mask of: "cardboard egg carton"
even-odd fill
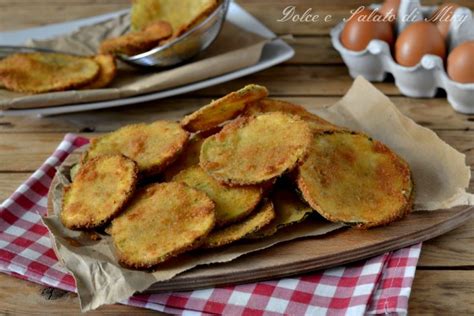
[[[354,78],[360,74],[368,80],[378,82],[383,81],[389,72],[393,75],[396,85],[403,94],[410,97],[427,97],[431,98],[435,96],[438,88],[446,90],[448,101],[456,111],[469,114],[474,114],[474,83],[465,84],[456,82],[450,79],[445,70],[442,59],[438,56],[427,54],[421,59],[420,63],[412,67],[407,67],[397,64],[393,58],[388,44],[380,40],[372,40],[364,51],[352,51],[344,47],[340,40],[340,35],[346,22],[341,22],[331,30],[332,45],[340,54],[343,60],[349,69],[350,75]],[[471,10],[463,6],[454,11],[447,39],[448,52],[461,43],[468,40],[474,40],[474,21]],[[429,18],[437,7],[423,7],[418,0],[402,0],[399,8],[395,30],[396,36],[411,23]],[[370,9],[376,9],[380,6],[374,5]]]

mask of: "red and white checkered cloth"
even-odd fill
[[[327,314],[331,315],[348,314],[353,315],[374,314],[407,313],[407,306],[421,245],[421,243],[410,247],[378,256],[365,261],[296,277],[250,284],[213,288],[188,292],[145,295],[136,295],[121,303],[175,314],[192,315],[212,314],[279,315],[283,314],[300,315]],[[53,251],[47,229],[41,223],[40,216],[46,214],[47,192],[57,166],[75,149],[88,143],[88,139],[68,134],[50,158],[0,206],[0,271],[30,281],[70,291],[76,291],[75,280],[61,265]]]

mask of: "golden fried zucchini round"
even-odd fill
[[[190,139],[188,143],[182,152],[176,160],[168,167],[164,170],[163,174],[165,181],[172,181],[173,177],[183,170],[195,165],[199,165],[199,158],[201,146],[205,139],[206,138],[198,134],[194,134]]]
[[[78,173],[81,167],[81,163],[77,163],[73,165],[70,170],[70,176],[71,182],[74,181],[74,180]]]
[[[99,73],[96,79],[80,88],[83,89],[98,89],[103,88],[109,85],[115,77],[117,72],[116,62],[114,56],[110,54],[101,54],[93,57],[93,60],[100,66]]]
[[[285,113],[296,115],[298,116],[308,123],[313,130],[318,132],[325,131],[329,131],[342,130],[343,128],[337,126],[325,120],[317,115],[312,113],[307,110],[302,106],[298,105],[288,102],[269,98],[265,98],[252,103],[247,106],[244,112],[244,115],[255,115],[261,113],[274,112],[279,111]]]
[[[189,13],[188,17],[184,20],[185,22],[180,25],[177,24],[174,30],[173,37],[178,37],[183,34],[190,30],[195,26],[202,22],[217,8],[220,1],[218,0],[187,0],[191,1],[192,5],[195,9]],[[188,6],[190,4],[185,4]]]
[[[387,224],[402,217],[411,209],[412,203],[413,185],[408,164],[385,145],[362,134],[346,132],[316,134],[313,139],[307,160],[298,168],[297,184],[305,200],[319,213],[328,220],[335,222],[341,222],[361,228],[365,228]]]
[[[90,160],[81,167],[77,173],[72,184],[65,188],[60,215],[60,219],[65,227],[76,230],[97,228],[104,225],[118,214],[134,192],[137,181],[138,168],[134,161],[121,155],[104,155]]]
[[[85,161],[94,157],[105,154],[120,153],[137,162],[140,172],[146,176],[153,175],[160,172],[175,160],[186,144],[188,140],[188,133],[181,128],[178,123],[167,121],[157,121],[150,124],[138,124],[125,126],[115,131],[97,138],[92,139],[90,147],[83,157]]]
[[[179,173],[171,180],[184,183],[207,194],[216,204],[216,226],[221,227],[240,220],[245,217],[253,211],[260,201],[262,197],[262,189],[257,186],[249,186],[231,187],[221,184],[208,174],[198,165],[187,168]]]
[[[218,5],[218,0],[182,0],[178,1],[174,0],[134,0],[132,4],[131,13],[131,27],[133,31],[138,31],[142,30],[150,24],[159,20],[168,21],[171,25],[174,31],[173,37],[177,37],[185,32],[208,16]]]
[[[19,92],[34,93],[40,93],[78,88],[93,81],[99,75],[99,65],[93,60],[89,58],[57,53],[17,53],[9,56],[0,61],[0,80],[8,90]]]
[[[251,84],[235,92],[233,92],[199,109],[191,114],[184,117],[181,122],[183,128],[191,132],[207,130],[217,126],[222,123],[235,117],[243,111],[248,103],[256,101],[265,97],[268,95],[268,91],[265,87],[253,84]]]
[[[213,228],[215,223],[214,204],[206,194],[183,184],[170,182],[172,183],[151,184],[137,191],[135,195],[121,215],[113,220],[108,230],[111,235],[117,254],[120,263],[129,268],[146,269],[193,248],[197,247]]]
[[[271,195],[271,200],[273,204],[276,215],[275,219],[271,223],[246,238],[255,239],[267,237],[272,235],[282,228],[298,223],[304,220],[310,213],[314,212],[310,206],[302,201],[294,190],[287,185],[278,184]]]
[[[241,185],[262,183],[279,176],[293,168],[305,158],[312,138],[312,133],[307,123],[297,117],[279,112],[271,112],[255,116],[238,118],[225,126],[222,131],[210,137],[202,144],[200,156],[200,164],[205,171],[221,182],[232,185]]]
[[[162,6],[159,0],[133,0],[130,13],[130,18],[131,30],[134,32],[138,31],[142,31],[147,25],[158,20],[168,20],[166,16],[160,16],[160,13],[163,14]]]
[[[164,180],[168,182],[181,171],[195,165],[199,164],[200,151],[202,144],[206,138],[220,131],[220,127],[215,129],[207,130],[207,131],[194,134],[190,137],[189,141],[177,159],[168,167],[164,170],[163,174]]]
[[[266,201],[260,208],[243,221],[232,225],[222,229],[213,231],[205,238],[201,248],[214,248],[223,246],[244,238],[268,225],[275,217],[275,212],[272,204],[270,201]]]
[[[123,54],[129,56],[136,55],[145,52],[158,46],[162,40],[169,38],[172,34],[172,29],[169,23],[164,21],[159,21],[151,24],[142,31],[133,32],[114,38],[110,38],[103,41],[100,46],[99,50],[101,54]]]

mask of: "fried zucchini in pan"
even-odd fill
[[[261,183],[275,178],[292,169],[303,161],[307,154],[312,137],[312,133],[308,124],[298,117],[278,112],[272,112],[250,117],[246,116],[238,118],[228,124],[218,133],[205,140],[201,147],[200,164],[202,168],[220,182],[231,185],[247,185]]]
[[[204,248],[214,248],[223,246],[244,238],[268,225],[275,217],[275,212],[271,201],[266,201],[260,208],[243,221],[232,225],[222,229],[211,232],[205,239],[201,247]]]
[[[246,217],[253,211],[260,201],[262,197],[262,189],[257,186],[249,186],[231,187],[221,184],[201,169],[200,165],[194,165],[182,171],[175,176],[171,181],[181,182],[186,184],[207,194],[216,204],[216,226],[219,227],[225,226],[238,221]]]
[[[209,104],[186,116],[182,119],[181,124],[183,128],[191,132],[204,131],[213,128],[226,121],[234,118],[240,114],[245,108],[247,104],[254,102],[267,96],[268,94],[268,90],[262,86],[251,84],[235,92],[233,92],[217,100],[213,101]]]
[[[169,23],[164,21],[157,21],[147,26],[143,31],[131,32],[121,36],[104,40],[101,44],[99,50],[101,54],[121,54],[131,56],[145,52],[158,46],[162,40],[169,38],[172,34],[172,29]]]
[[[172,182],[170,183],[152,184],[139,189],[122,214],[113,220],[108,230],[111,235],[117,254],[119,262],[126,267],[140,269],[148,269],[177,255],[198,246],[214,227],[215,219],[214,202],[204,193],[181,183]]]
[[[41,93],[79,88],[95,80],[99,74],[100,67],[93,59],[86,57],[82,57],[58,53],[38,53],[21,53],[10,55],[0,61],[0,80],[7,89],[18,92],[33,93]]]
[[[178,1],[174,0],[134,0],[132,4],[131,15],[131,25],[132,31],[140,31],[147,27],[150,23],[161,20],[169,22],[174,30],[173,37],[177,37],[183,34],[206,18],[218,7],[219,0],[182,0]]]
[[[143,124],[128,125],[108,134],[92,139],[90,147],[83,157],[83,161],[105,154],[120,153],[137,162],[141,175],[148,176],[159,173],[176,159],[188,141],[188,133],[181,128],[178,123],[167,121],[157,121],[149,124]]]
[[[137,181],[138,168],[135,162],[121,155],[105,155],[91,159],[80,168],[71,185],[65,188],[60,215],[61,221],[65,227],[76,230],[91,229],[102,226],[116,216],[117,216],[134,192]]]
[[[343,223],[360,228],[365,228],[387,224],[402,217],[411,210],[414,190],[409,165],[381,142],[374,140],[363,134],[351,132],[335,132],[333,133],[315,134],[312,142],[307,160],[298,168],[297,185],[303,196],[313,209],[330,221]]]
[[[83,89],[96,89],[103,88],[107,86],[112,82],[115,77],[117,72],[117,68],[115,59],[113,55],[109,54],[101,54],[93,57],[93,59],[99,66],[99,75],[91,82],[80,88]]]
[[[278,111],[285,113],[296,115],[306,121],[314,131],[326,131],[341,130],[342,128],[335,125],[325,120],[317,115],[310,112],[303,107],[304,106],[294,104],[289,102],[268,98],[264,98],[248,105],[244,111],[244,115],[255,115],[259,113],[275,112]]]
[[[294,190],[287,184],[278,183],[270,197],[273,204],[276,216],[274,220],[268,225],[247,237],[250,239],[257,239],[267,237],[272,235],[280,229],[303,221],[308,215],[314,211],[310,206],[302,201]]]

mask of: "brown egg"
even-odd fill
[[[388,19],[391,23],[395,23],[398,13],[398,8],[399,10],[401,0],[385,0],[378,12]]]
[[[417,65],[425,54],[430,54],[440,56],[443,60],[445,59],[446,49],[445,42],[438,29],[434,24],[426,21],[419,21],[411,24],[403,30],[397,39],[395,45],[395,59],[398,64],[409,67]]]
[[[460,6],[453,3],[446,3],[448,4],[441,5],[438,9],[434,11],[429,20],[434,23],[435,23],[444,39],[448,34],[451,22],[451,20],[455,10]]]
[[[474,83],[474,41],[468,41],[461,44],[451,51],[448,57],[447,66],[447,70],[449,77],[453,80],[457,82],[464,83]]]
[[[375,11],[365,9],[360,12],[353,15],[347,22],[341,34],[341,41],[344,47],[354,51],[360,51],[364,50],[372,39],[378,39],[387,42],[391,46],[394,40],[392,27],[391,23],[387,21],[383,21],[383,16]]]

